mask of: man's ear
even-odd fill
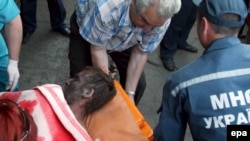
[[[93,95],[94,91],[94,89],[92,88],[84,88],[82,92],[83,92],[82,96],[84,97],[82,98],[89,98]]]
[[[69,78],[71,79],[67,79],[64,83],[67,85],[70,85],[70,83],[73,79],[74,78]]]
[[[208,30],[210,30],[210,27],[208,26],[210,26],[207,19],[204,17],[203,16],[201,22],[201,26],[203,33],[203,34],[207,34]]]

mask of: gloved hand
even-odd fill
[[[9,85],[6,86],[6,90],[8,90],[13,91],[15,88],[18,82],[20,74],[19,75],[18,65],[18,61],[14,60],[11,60],[10,58],[7,70],[9,75]]]

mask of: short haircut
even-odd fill
[[[72,105],[78,101],[87,98],[84,94],[84,90],[88,89],[90,91],[94,90],[93,96],[92,96],[91,100],[88,101],[84,108],[85,108],[86,115],[87,115],[99,109],[114,97],[116,93],[116,91],[113,80],[112,78],[101,70],[101,69],[94,67],[86,66],[80,73],[76,74],[69,84],[65,86],[64,91],[65,98],[68,104]]]
[[[165,17],[171,18],[169,17],[171,17],[180,10],[181,6],[181,0],[136,0],[136,11],[141,12],[143,12],[145,8],[150,7],[148,6],[153,6],[159,2],[159,6],[158,10],[159,16],[166,18]]]
[[[222,34],[228,36],[233,36],[238,33],[241,27],[227,27],[214,24],[210,22],[211,27],[213,31],[217,34]],[[226,20],[234,21],[238,21],[239,19],[240,18],[236,15],[232,13],[232,14],[230,13],[226,13],[228,14],[224,14],[223,17]],[[198,9],[198,13],[197,16],[198,22],[200,22],[203,16],[204,17],[204,15],[202,15],[202,14]]]

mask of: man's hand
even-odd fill
[[[126,89],[126,92],[131,100],[133,100],[131,101],[135,104],[134,98],[135,94],[135,92],[133,91],[127,91]]]
[[[135,104],[134,97],[133,95],[128,95],[132,102]]]
[[[7,70],[9,75],[9,83],[6,87],[6,91],[7,90],[13,91],[15,88],[18,82],[20,74],[19,75],[18,65],[18,61],[14,60],[11,60],[10,58]]]

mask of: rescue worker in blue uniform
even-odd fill
[[[200,43],[205,49],[203,55],[196,60],[172,74],[167,80],[164,86],[163,92],[162,103],[159,112],[161,112],[159,122],[154,130],[155,141],[183,141],[187,125],[188,124],[194,141],[227,141],[227,125],[241,125],[250,124],[250,46],[241,42],[237,37],[239,30],[244,23],[247,13],[247,9],[243,0],[204,0],[198,5],[197,24],[197,31]]]

